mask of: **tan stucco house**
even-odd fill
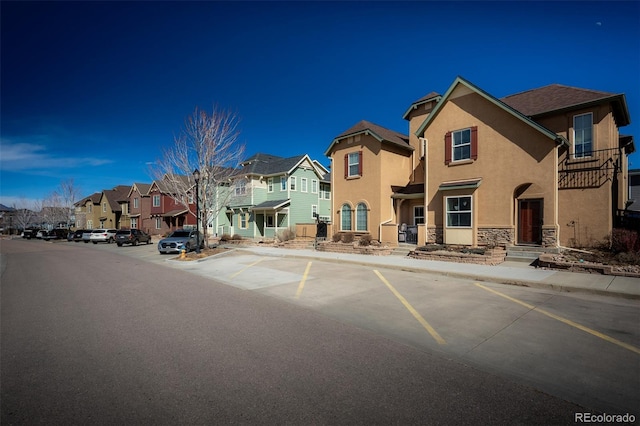
[[[625,208],[628,194],[627,155],[635,150],[632,137],[620,135],[618,129],[629,124],[630,119],[624,95],[557,85],[551,85],[498,99],[459,76],[443,95],[433,92],[413,102],[403,116],[409,123],[409,135],[403,135],[364,120],[337,136],[326,151],[332,162],[333,214],[334,232],[367,233],[386,244],[396,245],[400,242],[469,245],[534,245],[547,247],[568,246],[590,246],[604,240],[613,228],[617,212]]]

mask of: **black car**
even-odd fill
[[[86,233],[90,233],[91,231],[92,230],[78,229],[73,234],[72,240],[75,242],[78,242],[83,241],[82,238],[83,234]]]
[[[120,248],[124,244],[131,244],[135,246],[143,242],[147,244],[151,244],[151,236],[145,232],[138,229],[132,229],[128,230],[117,230],[115,237],[115,241]]]
[[[51,240],[66,239],[67,237],[68,230],[64,229],[53,229],[44,234],[42,238],[42,239],[47,241]]]

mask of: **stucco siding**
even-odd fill
[[[544,221],[545,225],[556,224],[555,210],[556,160],[555,142],[530,126],[474,93],[455,97],[446,103],[425,131],[425,136],[428,140],[428,176],[427,195],[429,203],[428,224],[442,227],[444,222],[444,197],[457,193],[457,191],[439,191],[439,186],[444,182],[481,179],[478,189],[461,190],[460,195],[473,195],[474,227],[489,226],[516,226],[515,197],[521,197],[528,188],[535,188],[535,194],[531,193],[526,196],[544,199]],[[445,164],[445,133],[477,126],[477,160],[466,160]]]

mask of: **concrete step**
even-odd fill
[[[416,246],[414,245],[401,245],[401,246],[394,248],[390,255],[405,257],[412,251],[415,250]]]
[[[527,262],[531,263],[537,260],[541,254],[548,253],[558,253],[560,249],[556,248],[548,248],[532,246],[511,246],[506,248],[507,254],[505,260],[510,261],[516,261]]]

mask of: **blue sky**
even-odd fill
[[[306,153],[328,166],[324,153],[334,137],[363,119],[407,134],[409,125],[401,117],[412,102],[432,91],[444,93],[458,74],[497,97],[556,83],[626,95],[633,124],[620,130],[640,141],[640,2],[353,2],[1,2],[1,95],[0,204],[11,205],[19,200],[42,200],[64,180],[72,178],[83,196],[121,184],[150,181],[147,164],[158,159],[196,107],[211,110],[214,104],[235,112],[240,120],[241,139],[248,155],[263,152],[286,157]],[[632,167],[640,168],[640,153],[631,157]]]

